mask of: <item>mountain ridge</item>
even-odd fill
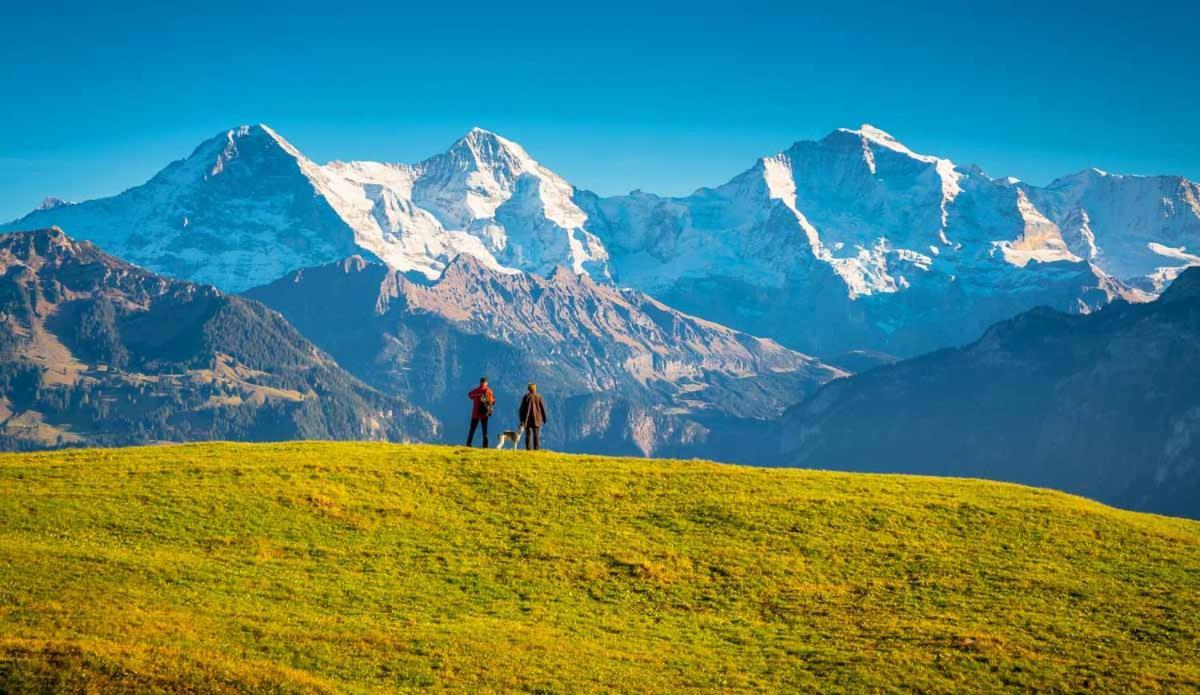
[[[1054,487],[1128,508],[1200,518],[1200,268],[1187,269],[1155,302],[1133,304],[1118,301],[1093,314],[1079,316],[1039,307],[993,325],[974,342],[881,367],[829,384],[791,409],[780,419],[779,446],[786,464],[841,469],[980,477]]]
[[[677,311],[640,292],[613,287],[562,267],[549,276],[501,273],[467,253],[455,258],[436,281],[415,277],[359,257],[301,270],[246,294],[279,311],[363,381],[429,409],[446,423],[448,433],[464,427],[466,389],[480,376],[488,375],[500,401],[497,420],[505,428],[528,381],[538,381],[553,413],[546,435],[556,449],[651,454],[666,451],[690,456],[709,446],[731,447],[742,428],[762,425],[824,381],[846,373],[770,341],[750,336]]]
[[[212,287],[163,278],[104,253],[89,242],[76,242],[56,228],[0,235],[0,449],[108,445],[223,438],[256,439],[326,438],[339,439],[425,439],[437,433],[436,424],[425,412],[378,393],[351,377],[278,315],[260,304]]]
[[[412,165],[361,161],[315,164],[266,125],[225,130],[147,182],[115,197],[36,211],[23,219],[79,228],[113,252],[166,274],[214,282],[232,292],[263,284],[297,268],[332,262],[356,253],[434,281],[455,256],[468,252],[498,272],[550,274],[561,264],[595,279],[651,293],[675,308],[815,355],[861,349],[905,356],[968,341],[986,326],[1042,303],[1079,314],[1093,311],[1116,298],[1141,302],[1156,296],[1185,267],[1200,263],[1200,186],[1179,177],[1125,177],[1088,170],[1041,188],[985,175],[978,168],[915,152],[875,125],[838,129],[819,140],[799,140],[722,184],[670,199],[646,193],[602,198],[572,185],[539,163],[517,143],[475,127],[445,151]]]

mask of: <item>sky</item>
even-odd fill
[[[905,3],[688,2],[422,3],[295,2],[277,5],[212,1],[203,3],[1,3],[0,17],[0,221],[19,217],[48,195],[77,200],[114,194],[142,182],[210,136],[241,123],[268,123],[315,161],[358,159],[414,162],[441,151],[475,125],[520,142],[536,158],[581,188],[612,195],[638,189],[674,195],[722,183],[764,156],[838,128],[872,123],[916,150],[1040,184],[1090,166],[1121,173],[1200,175],[1200,3],[1021,2]]]

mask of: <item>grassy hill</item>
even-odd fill
[[[0,691],[365,691],[431,687],[477,691],[678,691],[690,688],[809,690],[917,689],[1190,690],[1200,689],[1200,523],[1119,511],[1060,493],[981,481],[743,468],[696,462],[649,461],[376,444],[299,443],[271,445],[212,445],[0,455]]]

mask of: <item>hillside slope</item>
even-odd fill
[[[677,692],[691,688],[737,691],[1187,690],[1200,688],[1200,523],[1119,511],[1061,493],[979,481],[758,469],[707,464],[366,444],[208,445],[0,456],[0,690],[372,692],[431,687],[460,690]]]
[[[103,253],[89,242],[75,242],[57,228],[0,235],[0,450],[76,445],[112,445],[219,439],[427,439],[437,433],[436,422],[426,413],[372,390],[343,370],[277,314],[257,302],[225,294],[212,287],[167,279]]]
[[[779,429],[783,464],[852,470],[980,477],[1062,489],[1126,508],[1200,518],[1200,268],[1186,269],[1156,301],[1146,304],[1115,303],[1089,316],[1067,315],[1041,307],[991,327],[978,341],[962,348],[940,351],[833,383],[786,413]]]

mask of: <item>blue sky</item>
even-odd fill
[[[728,179],[761,156],[840,127],[868,122],[889,131],[915,150],[980,164],[992,175],[1013,175],[1037,183],[1090,166],[1127,173],[1174,173],[1200,180],[1200,51],[1196,37],[1200,3],[942,3],[898,7],[893,3],[568,3],[423,3],[421,7],[340,1],[253,7],[246,3],[5,3],[0,38],[0,221],[20,216],[48,194],[77,199],[111,194],[141,182],[202,140],[231,125],[265,121],[316,160],[360,158],[413,162],[441,150],[475,124],[521,142],[534,156],[581,187],[612,195],[636,188],[679,194]]]

